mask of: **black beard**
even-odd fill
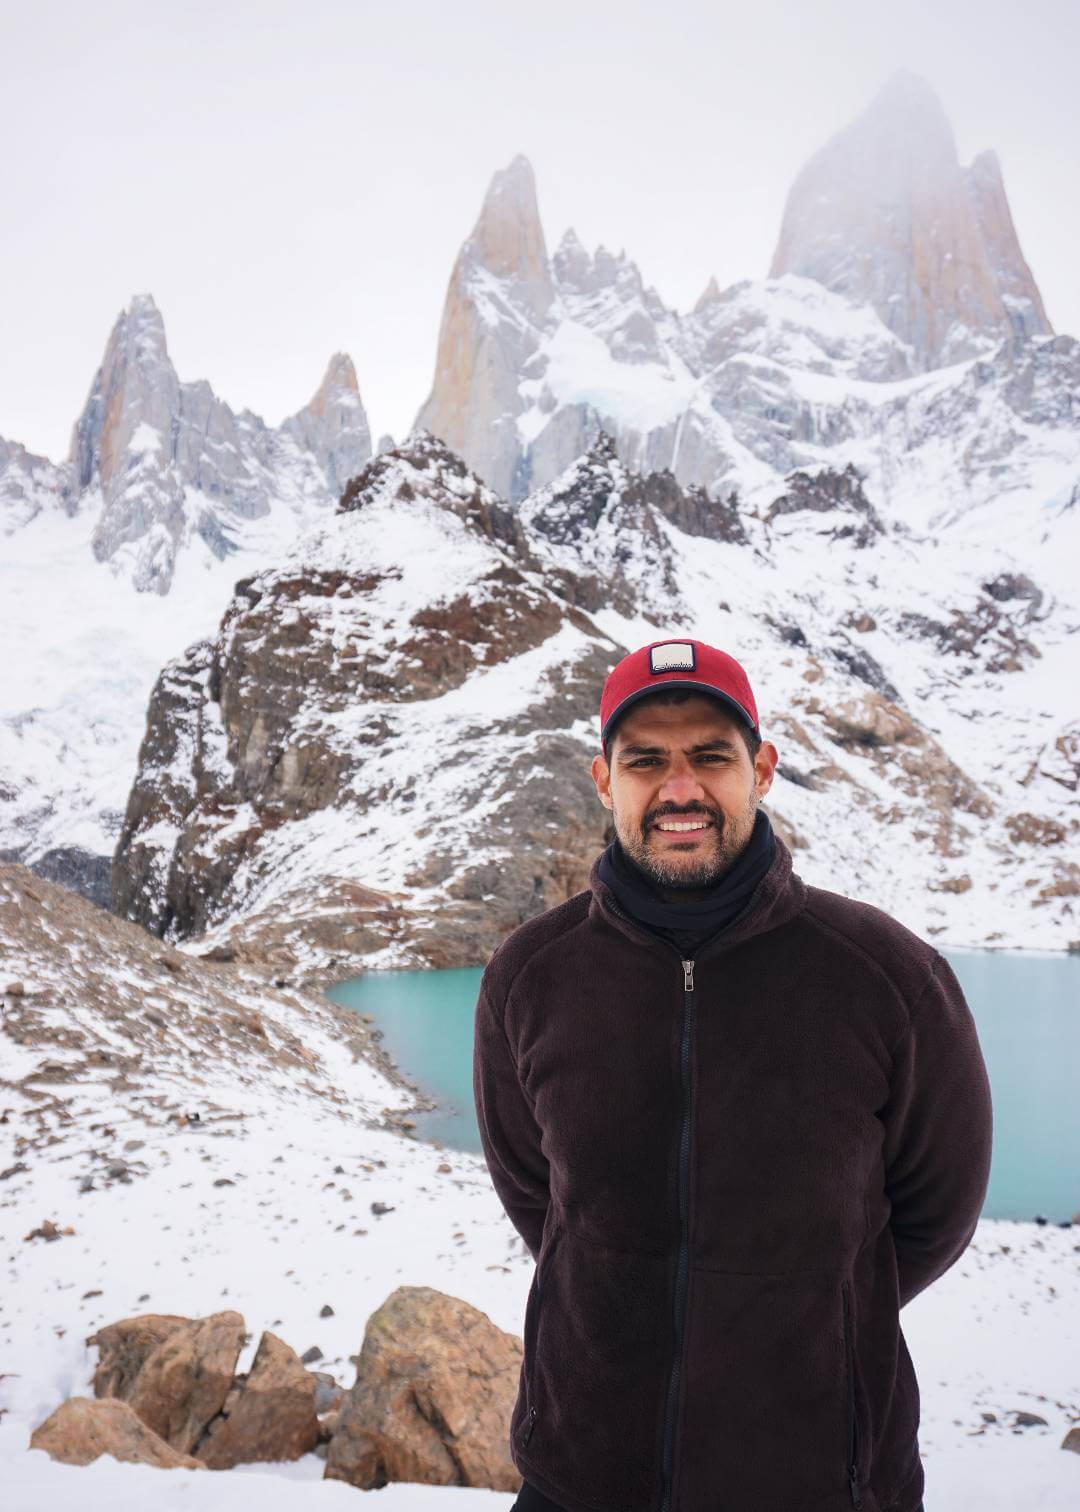
[[[743,841],[737,844],[732,840],[727,816],[709,811],[712,827],[707,833],[709,838],[704,844],[711,853],[701,855],[692,866],[665,863],[648,845],[647,835],[639,840],[636,836],[633,850],[620,840],[628,857],[646,876],[656,889],[684,893],[708,890],[716,885],[730,869],[749,841],[756,812],[756,802],[752,799],[749,808],[750,826]],[[679,819],[679,815],[668,815],[670,819]]]

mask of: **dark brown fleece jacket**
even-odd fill
[[[510,1453],[523,1478],[570,1512],[914,1512],[923,1494],[918,1388],[898,1311],[958,1260],[973,1234],[987,1187],[991,1150],[991,1093],[973,1019],[951,968],[937,951],[879,909],[803,884],[778,837],[773,862],[745,912],[689,958],[624,915],[593,864],[588,889],[520,926],[494,951],[484,971],[475,1017],[473,1087],[482,1142],[495,1192],[537,1263],[526,1306],[522,1371],[510,1425]]]

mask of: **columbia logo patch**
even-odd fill
[[[661,644],[650,648],[650,669],[653,674],[674,670],[693,670],[695,665],[693,644],[675,641]]]

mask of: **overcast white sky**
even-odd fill
[[[441,308],[452,261],[472,225],[491,174],[521,150],[533,162],[549,250],[571,224],[588,247],[625,248],[668,303],[686,310],[714,273],[721,285],[767,272],[788,186],[807,155],[865,106],[894,68],[913,68],[936,88],[952,121],[963,162],[990,145],[998,150],[1020,240],[1056,329],[1080,335],[1077,247],[1080,243],[1080,4],[1075,0],[891,0],[708,0],[534,0],[526,6],[506,0],[213,0],[98,0],[94,5],[0,0],[0,132],[4,186],[0,252],[0,434],[60,459],[115,318],[135,292],[151,291],[163,313],[170,351],[182,381],[205,377],[233,408],[250,407],[274,425],[309,399],[334,349],[352,354],[374,433],[405,434],[430,386]]]

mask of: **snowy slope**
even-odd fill
[[[99,1325],[146,1310],[202,1317],[225,1306],[241,1310],[252,1338],[237,1365],[246,1371],[261,1331],[271,1327],[299,1352],[319,1346],[320,1366],[349,1388],[368,1317],[398,1285],[431,1285],[484,1310],[497,1326],[521,1335],[532,1262],[497,1201],[481,1156],[418,1142],[393,1127],[413,1099],[378,1066],[372,1042],[352,1048],[341,1037],[342,1010],[241,969],[198,962],[19,868],[0,868],[0,988],[18,971],[26,996],[0,995],[0,1257],[0,1474],[6,1512],[34,1512],[72,1499],[97,1512],[155,1507],[210,1509],[329,1507],[356,1505],[356,1490],[342,1482],[324,1482],[322,1458],[218,1472],[161,1471],[100,1459],[88,1468],[63,1466],[27,1446],[31,1430],[70,1395],[89,1395],[97,1351],[83,1342]],[[1075,1505],[1078,1463],[1058,1445],[1080,1415],[1080,1381],[1070,1340],[1080,1308],[1077,1230],[984,1219],[962,1260],[902,1313],[902,1327],[920,1381],[927,1512],[1064,1512]],[[406,1512],[509,1512],[513,1496],[479,1489],[393,1484],[379,1492],[380,1505]],[[75,1232],[51,1243],[23,1238],[46,1218]],[[1047,1426],[1014,1427],[1017,1411],[1036,1413]],[[66,1046],[55,1033],[61,1022],[77,1036]],[[374,1201],[394,1209],[376,1217]]]

